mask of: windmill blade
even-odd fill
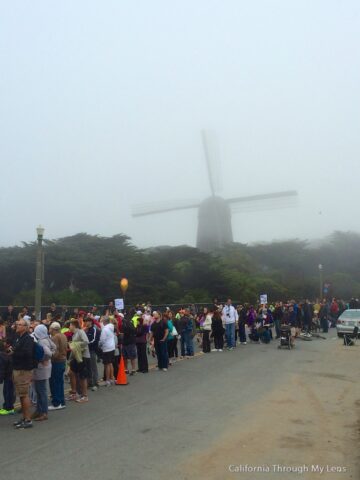
[[[150,215],[164,213],[174,211],[184,210],[198,208],[201,202],[194,200],[177,200],[179,201],[162,202],[142,204],[134,205],[132,209],[132,216],[137,217]]]
[[[297,191],[288,191],[286,192],[282,192],[250,196],[230,199],[226,201],[231,205],[233,213],[242,212],[248,212],[270,210],[287,208],[291,208],[296,205],[297,195]]]
[[[255,195],[249,196],[230,198],[225,201],[230,204],[237,203],[243,203],[260,201],[276,199],[289,199],[297,197],[298,194],[297,191],[291,190],[290,191],[276,192],[272,193]]]
[[[215,132],[208,130],[202,130],[202,140],[204,151],[207,169],[210,188],[213,197],[221,188],[220,159],[219,150],[216,138]]]

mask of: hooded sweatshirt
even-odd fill
[[[115,349],[114,327],[113,323],[108,323],[102,328],[99,342],[99,346],[104,353],[114,351]]]
[[[49,337],[47,329],[45,325],[38,325],[35,329],[33,335],[34,341],[39,343],[43,347],[44,351],[44,358],[39,362],[37,367],[33,371],[33,380],[46,380],[50,378],[52,366],[51,361],[52,355],[56,352],[56,347],[53,341]]]

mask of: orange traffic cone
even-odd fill
[[[116,381],[117,386],[118,385],[128,385],[124,362],[123,356],[121,356],[119,364],[118,373]]]

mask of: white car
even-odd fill
[[[348,309],[343,312],[338,319],[336,327],[338,336],[341,337],[345,334],[350,334],[354,332],[354,328],[357,327],[360,331],[360,309]]]

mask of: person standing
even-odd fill
[[[70,369],[69,373],[71,388],[68,399],[70,401],[75,401],[78,403],[84,403],[88,402],[88,387],[87,383],[88,373],[90,369],[90,354],[88,346],[88,339],[86,334],[80,327],[79,320],[72,320],[70,323],[70,331],[72,334],[72,339],[69,345],[70,345],[71,353],[69,358],[70,362]],[[81,393],[80,398],[77,394],[77,383],[79,382]]]
[[[136,360],[137,356],[136,337],[136,330],[132,320],[133,315],[130,315],[123,319],[121,331],[122,343],[122,349],[121,353],[123,357],[126,373],[128,373],[132,376],[136,374]],[[130,359],[131,371],[128,368],[128,362]]]
[[[51,395],[51,400],[52,404],[48,407],[48,411],[60,410],[65,408],[64,381],[67,353],[67,338],[61,331],[61,325],[57,322],[53,322],[50,326],[50,332],[51,338],[56,347],[56,351],[52,357],[52,368],[49,383]]]
[[[48,399],[47,384],[51,374],[52,366],[51,359],[57,348],[50,338],[46,326],[41,324],[36,327],[33,334],[35,340],[43,349],[44,353],[43,357],[39,362],[37,367],[33,371],[33,381],[34,383],[37,401],[36,405],[36,409],[32,417],[36,421],[43,421],[48,419]]]
[[[311,332],[311,329],[313,314],[312,308],[308,299],[307,298],[302,308],[303,318],[303,327],[306,332],[309,333]]]
[[[166,313],[167,323],[169,331],[167,339],[167,344],[169,361],[169,365],[171,365],[176,362],[175,361],[175,346],[177,342],[177,332],[173,319],[173,312],[170,310]]]
[[[109,386],[115,384],[114,371],[113,364],[115,353],[115,347],[114,326],[111,322],[109,317],[105,316],[103,319],[103,327],[101,331],[99,342],[99,347],[102,352],[102,357],[104,368],[105,381],[100,384],[102,386]]]
[[[238,316],[237,312],[235,308],[232,304],[232,300],[229,298],[222,312],[222,318],[225,325],[225,332],[227,344],[228,349],[232,351],[235,346],[235,325],[238,320]]]
[[[224,339],[224,330],[221,316],[220,312],[217,310],[213,313],[212,320],[212,326],[211,324],[212,335],[214,339],[214,349],[211,351],[218,351],[222,352],[223,351]]]
[[[14,415],[14,403],[15,397],[14,388],[12,376],[13,376],[11,355],[6,351],[6,344],[4,340],[0,340],[0,384],[3,383],[3,401],[4,399],[3,407],[0,411],[0,415]]]
[[[14,309],[13,305],[10,304],[5,310],[2,314],[2,317],[5,323],[6,321],[9,326],[10,326],[14,324],[15,323],[18,316],[18,314]]]
[[[36,363],[34,359],[34,340],[30,335],[28,331],[30,322],[21,317],[16,323],[16,329],[17,337],[14,344],[12,356],[13,366],[13,379],[16,392],[20,399],[23,418],[13,424],[17,429],[24,429],[31,428],[33,425],[31,418],[30,407],[29,389],[32,378],[33,370]]]
[[[138,324],[136,328],[136,345],[137,351],[138,367],[137,371],[143,373],[148,373],[148,368],[147,347],[147,343],[148,327],[144,324],[144,320],[141,316],[138,321]]]
[[[276,339],[280,338],[280,327],[282,323],[284,314],[283,309],[281,302],[277,302],[273,313],[274,326],[275,326]]]
[[[181,335],[181,357],[185,356],[189,358],[189,357],[194,356],[193,333],[193,320],[190,316],[190,309],[184,309],[183,315],[180,319],[179,323]]]
[[[168,367],[168,357],[167,342],[167,338],[169,331],[168,327],[167,322],[162,319],[161,313],[157,312],[153,312],[154,321],[152,325],[150,330],[151,336],[151,342],[153,339],[154,346],[158,361],[158,369],[163,371],[167,371]]]
[[[320,319],[320,325],[322,329],[323,333],[328,333],[329,323],[328,325],[329,310],[329,306],[326,301],[327,300],[324,300],[321,306],[319,315]]]
[[[238,318],[239,336],[239,340],[242,345],[247,345],[246,328],[247,310],[245,306],[241,305],[238,308]]]
[[[202,349],[203,353],[210,353],[211,349],[210,348],[210,336],[212,325],[212,319],[213,313],[211,310],[207,311],[202,325]]]
[[[98,348],[100,336],[100,329],[95,326],[94,323],[93,317],[87,316],[85,319],[85,331],[89,341],[90,363],[90,368],[88,380],[88,387],[92,388],[93,391],[96,391],[98,387],[98,377],[97,358]]]

